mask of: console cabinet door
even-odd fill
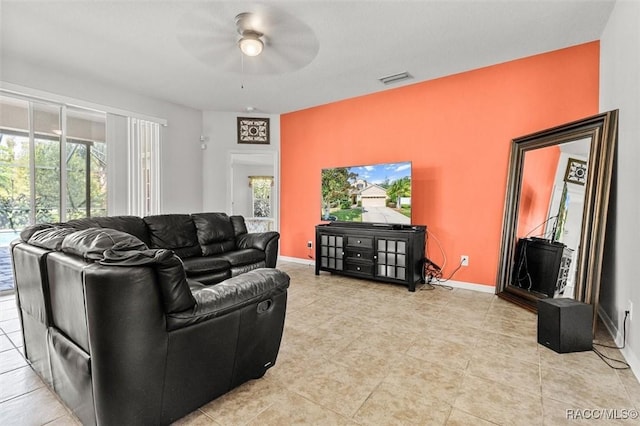
[[[333,269],[341,272],[344,268],[343,264],[344,248],[344,237],[340,235],[322,234],[320,237],[320,266],[323,268]]]
[[[410,261],[409,256],[409,243],[406,239],[388,238],[376,238],[376,261],[375,271],[377,277],[388,279],[393,279],[401,281],[406,281],[411,274],[409,270]]]

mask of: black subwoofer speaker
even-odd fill
[[[567,298],[557,298],[555,299],[541,299],[538,303],[538,343],[542,344],[559,353],[565,353],[592,350],[592,332],[593,310],[591,305]]]

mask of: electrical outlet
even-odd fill
[[[311,240],[307,242],[307,248],[311,249],[313,246],[313,244]]]
[[[467,255],[461,255],[460,262],[461,265],[464,266],[468,266],[469,264],[469,256]]]
[[[627,310],[629,311],[629,319],[630,323],[632,321],[633,311],[633,304],[631,300],[628,301],[628,306]]]

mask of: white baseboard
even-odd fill
[[[279,255],[278,260],[295,263],[315,266],[315,260],[313,259],[304,259],[292,257],[284,256],[280,256]]]
[[[468,290],[481,292],[486,293],[495,294],[495,286],[490,286],[474,283],[465,282],[449,280],[441,284],[456,288]]]
[[[601,306],[598,306],[598,314],[610,334],[613,338],[617,347],[626,346],[620,350],[621,353],[630,367],[636,377],[640,382],[640,360],[638,357],[628,346],[624,345],[624,337],[622,332],[618,329],[611,319]]]
[[[457,281],[450,280],[441,284],[456,288],[477,291],[485,293],[495,294],[495,287],[480,284]],[[311,259],[306,259],[284,256],[279,256],[279,260],[284,261],[301,264],[315,266],[315,260]]]
[[[622,343],[623,337],[622,335],[604,309],[600,305],[598,308],[598,314],[602,321],[605,326],[613,338],[616,345],[621,347]]]
[[[629,365],[637,380],[640,381],[640,360],[632,350],[630,350],[628,346],[621,350],[622,354]]]

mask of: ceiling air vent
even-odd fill
[[[379,81],[386,85],[397,83],[408,79],[413,78],[412,77],[407,71],[395,74],[386,76],[379,78]]]

